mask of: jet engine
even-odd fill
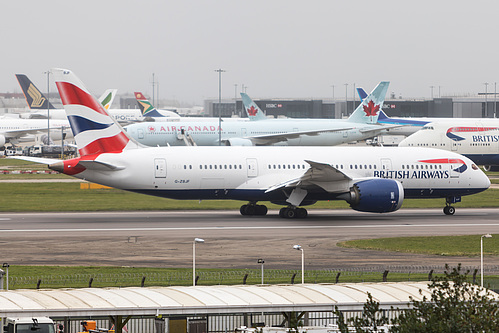
[[[229,138],[231,139],[226,140],[226,146],[253,146],[253,144],[251,140],[242,138]]]
[[[5,145],[6,141],[6,140],[5,136],[0,134],[0,147],[3,147]]]
[[[371,179],[357,182],[351,187],[349,192],[350,198],[347,202],[350,203],[351,208],[355,210],[364,212],[383,213],[396,211],[401,207],[404,197],[404,190],[401,183],[392,179]]]

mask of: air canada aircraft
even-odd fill
[[[310,205],[319,200],[345,200],[356,211],[379,213],[392,212],[400,208],[405,198],[445,198],[447,203],[445,213],[451,215],[456,211],[450,203],[459,202],[462,196],[481,192],[489,187],[490,182],[486,175],[467,158],[457,154],[440,150],[423,148],[345,147],[144,147],[131,138],[92,96],[82,83],[70,70],[54,69],[53,73],[79,150],[80,157],[66,160],[26,157],[18,157],[22,159],[47,164],[49,168],[74,177],[109,186],[134,192],[175,199],[228,199],[248,201],[240,209],[241,215],[264,215],[268,212],[265,205],[257,205],[257,201],[268,201],[285,206],[280,211],[279,215],[284,218],[307,217],[307,211],[299,206]]]
[[[368,138],[376,135],[390,127],[377,124],[380,107],[383,103],[389,82],[381,82],[373,91],[357,108],[348,119],[268,119],[245,122],[221,122],[217,120],[210,122],[179,122],[170,125],[145,123],[128,125],[126,129],[132,137],[140,143],[149,146],[172,146],[185,145],[190,142],[194,145],[203,146],[221,145],[234,146],[278,145],[295,146],[330,146]],[[250,118],[258,113],[263,114],[256,104],[246,95],[242,93],[242,100]]]
[[[497,171],[499,168],[499,119],[492,119],[484,118],[482,119],[476,119],[472,122],[460,119],[455,119],[452,121],[428,123],[419,131],[411,135],[399,143],[399,147],[431,147],[456,152],[469,158],[477,164],[485,166],[486,170],[492,170]]]

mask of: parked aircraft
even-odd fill
[[[0,147],[3,147],[6,143],[17,144],[20,142],[28,140],[30,141],[34,140],[33,134],[34,135],[43,133],[48,131],[48,119],[19,119],[21,118],[13,119],[8,118],[4,119],[0,119]],[[70,126],[68,120],[56,119],[52,119],[50,122],[51,134],[50,136],[52,140],[59,140],[63,137],[61,127],[65,128],[64,134],[70,134],[66,137],[71,137],[73,133],[67,133]]]
[[[399,146],[404,147],[429,147],[453,151],[463,155],[471,159],[477,164],[486,166],[486,170],[492,170],[499,169],[499,119],[492,119],[485,118],[481,119],[476,119],[472,122],[460,119],[456,119],[452,122],[448,121],[444,122],[435,122],[426,124],[421,130],[413,134],[400,142]]]
[[[396,211],[401,207],[404,198],[446,198],[445,214],[453,214],[455,210],[451,203],[460,201],[461,196],[481,192],[489,187],[490,182],[486,175],[467,158],[457,154],[440,150],[423,148],[347,147],[144,147],[131,138],[92,96],[82,83],[70,70],[54,69],[53,73],[74,134],[80,157],[68,160],[23,157],[19,158],[49,165],[50,169],[93,182],[130,191],[162,197],[178,199],[231,199],[249,201],[239,209],[243,215],[265,215],[268,209],[262,205],[257,205],[257,201],[268,201],[286,206],[281,209],[279,215],[286,218],[305,217],[307,212],[302,206],[312,204],[319,200],[346,200],[354,210],[380,213]]]
[[[25,96],[28,105],[31,110],[37,110],[27,114],[27,117],[34,118],[47,118],[50,112],[50,119],[66,119],[66,115],[64,109],[55,109],[54,107],[43,94],[25,74],[16,74],[16,76]],[[165,111],[165,114],[147,114],[143,115],[140,109],[114,109],[110,107],[116,95],[117,89],[107,89],[99,99],[99,102],[101,102],[110,115],[120,122],[142,121],[148,117],[179,117],[176,113],[169,111]],[[48,102],[50,111],[47,111],[47,104]]]
[[[426,124],[433,123],[451,123],[460,122],[474,124],[472,123],[483,121],[493,121],[493,119],[487,118],[460,118],[438,117],[390,117],[381,109],[377,123],[389,125],[398,125],[400,126],[388,130],[391,135],[404,135],[408,136],[413,134],[423,128]],[[361,99],[365,98],[367,94],[363,88],[357,88],[357,91]]]
[[[126,129],[131,136],[140,143],[149,146],[175,146],[188,144],[202,146],[222,145],[235,146],[270,145],[303,146],[324,146],[337,145],[374,136],[385,130],[388,127],[376,124],[379,108],[382,104],[389,84],[388,82],[382,82],[374,89],[372,94],[365,99],[348,119],[271,119],[243,122],[221,122],[217,119],[211,122],[178,122],[174,124],[156,124],[144,123],[127,125]],[[245,94],[241,94],[243,102],[250,116],[256,114],[260,108]]]

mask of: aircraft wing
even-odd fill
[[[352,179],[352,178],[333,166],[328,164],[306,160],[310,167],[301,177],[296,178],[271,186],[265,191],[266,193],[285,188],[292,189],[300,187],[301,188],[308,188],[319,187],[329,192],[342,192],[346,190],[345,184]]]
[[[47,128],[39,128],[37,129],[25,129],[7,130],[6,132],[2,133],[6,138],[19,138],[26,135],[31,134],[36,134],[45,131],[47,131]],[[60,128],[51,128],[51,130],[60,130]]]
[[[387,130],[391,129],[406,126],[404,125],[382,125],[380,124],[376,127],[374,127],[362,128],[358,130],[362,133],[367,133],[371,132],[375,133],[380,131]]]
[[[304,135],[311,136],[315,136],[321,133],[332,132],[344,131],[353,129],[355,127],[342,127],[344,128],[324,129],[304,131],[289,132],[285,133],[269,134],[247,137],[244,138],[252,141],[254,145],[271,145],[280,142],[284,142],[290,139],[295,139],[300,137]]]

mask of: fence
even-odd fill
[[[9,276],[9,289],[60,288],[105,287],[155,286],[192,285],[192,271],[183,270],[174,272],[154,273],[81,274],[61,275],[27,276]],[[352,269],[309,270],[304,273],[305,283],[334,283],[422,281],[429,280],[435,275],[444,273],[444,266],[385,266],[383,267],[367,267]],[[197,285],[204,285],[261,284],[261,270],[237,270],[223,271],[197,270]],[[264,275],[264,284],[286,284],[301,283],[301,270],[265,270]],[[486,285],[493,289],[499,289],[499,277],[490,275],[499,271],[499,267],[486,267],[484,279]],[[477,284],[479,280],[479,270],[475,267],[463,267],[463,271],[470,270],[470,280]]]

